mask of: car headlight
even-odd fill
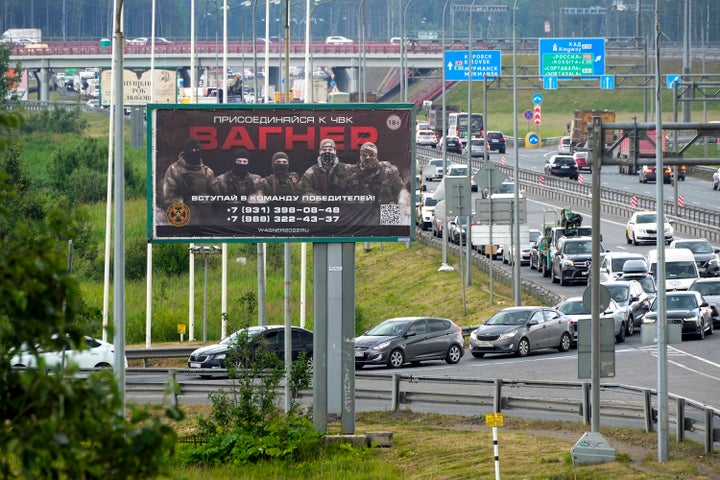
[[[477,339],[477,335],[476,331],[472,331],[470,334],[470,339],[476,341]]]
[[[498,341],[506,340],[510,340],[514,338],[517,335],[518,331],[516,330],[514,331],[505,333],[499,336]]]
[[[226,359],[227,353],[221,353],[213,356],[213,358],[220,360]]]
[[[682,321],[683,321],[684,324],[686,322],[691,323],[700,323],[700,321],[695,315],[691,316],[683,317]]]
[[[708,261],[708,265],[716,265],[720,263],[717,257],[714,258]]]
[[[569,259],[565,259],[562,261],[562,265],[568,267],[574,267],[574,261]]]
[[[372,347],[371,346],[371,350],[377,350],[377,351],[386,349],[390,344],[391,343],[388,339],[388,341],[384,341],[379,344],[376,345]]]

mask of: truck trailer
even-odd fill
[[[619,173],[624,174],[635,175],[639,172],[638,161],[639,158],[656,158],[656,131],[649,129],[645,131],[641,130],[621,131],[620,134],[622,139],[618,147]],[[661,136],[662,146],[661,145],[662,152],[666,152],[667,138],[664,132]]]
[[[599,110],[593,109],[591,110],[575,110],[570,127],[571,141],[571,154],[578,150],[587,150],[588,132],[588,124],[592,122],[592,118],[597,116],[601,118],[603,123],[615,123],[616,115],[614,111],[606,110]],[[615,132],[612,130],[605,130],[604,144],[608,145],[612,144]]]

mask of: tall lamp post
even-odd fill
[[[207,319],[208,275],[208,257],[211,255],[222,254],[222,247],[216,246],[193,246],[189,248],[190,253],[194,256],[198,254],[202,255],[204,260],[204,283],[203,306],[203,342],[207,342]]]
[[[443,60],[442,64],[442,117],[441,122],[443,147],[445,146],[446,136],[446,70],[444,64],[445,40],[445,20],[447,7],[451,0],[446,0],[443,8],[442,19],[442,35],[441,40]],[[448,235],[442,235],[442,263],[438,271],[451,271],[455,269],[448,264]],[[446,148],[443,148],[442,152],[443,168],[443,172],[447,171],[447,155]],[[445,211],[443,213],[444,218],[447,218],[447,202],[443,202],[443,207]]]
[[[401,50],[401,83],[402,101],[407,103],[408,99],[407,58],[407,50],[406,45],[407,39],[407,35],[406,14],[409,7],[413,0],[408,0],[403,10],[402,19],[402,27]]]

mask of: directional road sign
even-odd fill
[[[542,104],[543,98],[543,96],[539,93],[535,93],[534,95],[533,93],[532,100],[533,104],[538,105]]]
[[[547,90],[553,90],[558,88],[558,77],[554,75],[545,75],[543,78],[543,88]]]
[[[485,77],[497,77],[501,76],[501,51],[497,50],[472,50],[472,80],[481,80]],[[469,51],[457,50],[449,50],[444,52],[445,78],[449,81],[468,81]]]
[[[540,141],[540,138],[538,134],[534,132],[529,132],[526,137],[526,139],[527,143],[531,146],[535,146],[539,145]]]
[[[590,77],[604,75],[605,71],[605,38],[539,38],[539,74],[544,76],[553,75],[563,78],[574,77]]]
[[[673,89],[675,83],[679,84],[681,80],[681,75],[667,75],[666,80],[666,88],[671,89]]]
[[[615,87],[615,76],[613,75],[602,75],[600,81],[600,88],[603,89],[614,89]]]

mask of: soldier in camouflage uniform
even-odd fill
[[[318,194],[341,195],[349,193],[349,185],[348,181],[353,171],[353,167],[340,161],[336,154],[336,147],[335,142],[331,139],[323,139],[320,143],[320,153],[317,159],[317,163],[306,170],[300,180],[300,190],[305,194]]]
[[[359,195],[374,195],[376,203],[398,203],[401,193],[405,189],[405,185],[399,174],[398,168],[386,161],[379,161],[377,147],[373,142],[365,142],[360,149],[360,160],[355,166],[350,182],[353,193]]]
[[[259,190],[264,195],[292,195],[298,193],[300,189],[299,182],[299,177],[297,173],[289,171],[289,160],[288,155],[284,152],[276,152],[272,158],[272,164],[273,174],[265,177],[259,182]]]
[[[178,156],[178,160],[169,166],[164,176],[162,187],[162,196],[165,207],[173,203],[179,203],[190,204],[192,195],[208,195],[214,192],[216,180],[213,170],[206,166],[202,160],[201,143],[195,138],[191,138],[186,141],[183,151]]]
[[[250,173],[249,156],[248,152],[243,148],[238,148],[233,153],[233,157],[234,161],[231,170],[217,177],[216,192],[220,195],[229,195],[248,196],[256,193],[261,179],[259,175]]]

